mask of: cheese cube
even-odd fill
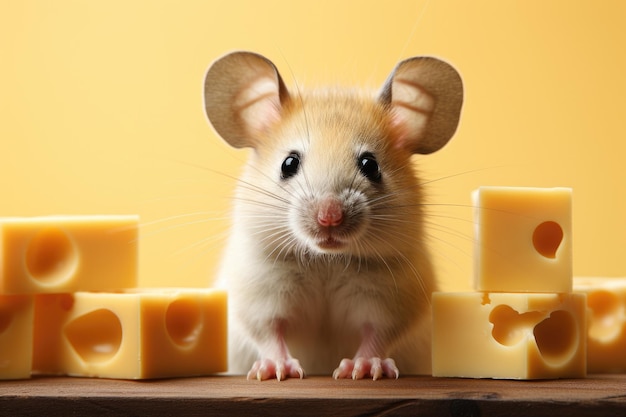
[[[138,216],[50,216],[27,218],[0,218],[0,293],[62,293],[66,292],[112,290],[135,287],[137,282],[137,264]]]
[[[478,291],[493,292],[556,292],[567,293],[572,291],[573,262],[572,257],[572,239],[571,188],[526,188],[504,187],[481,187],[473,193],[475,212],[476,236],[475,245],[475,287]]]
[[[22,295],[0,295],[0,379],[18,379],[29,378],[31,373],[33,332],[33,318],[34,304],[32,296]]]
[[[137,379],[205,375],[225,371],[227,367],[226,314],[226,293],[220,290],[204,289],[171,289],[132,290],[122,293],[106,293],[44,294],[36,296],[33,366],[36,373],[128,379]]]
[[[574,279],[574,290],[587,293],[587,305],[589,310],[588,327],[588,337],[587,364],[589,373],[597,373],[626,372],[626,278],[578,278]]]
[[[558,294],[492,293],[466,292],[462,293],[434,293],[432,298],[433,318],[432,360],[433,376],[512,379],[539,379],[569,377],[584,377],[586,373],[586,329],[585,324],[586,298],[584,294]]]

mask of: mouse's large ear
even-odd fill
[[[383,103],[390,105],[393,113],[394,123],[399,130],[398,145],[414,153],[428,154],[438,150],[446,144],[455,132],[458,124],[463,98],[463,87],[461,78],[455,69],[448,64],[438,59],[430,57],[414,57],[399,63],[384,85],[379,98]]]
[[[276,68],[272,62],[260,55],[248,52],[234,52],[219,59],[212,64],[205,75],[204,100],[206,114],[210,122],[221,137],[231,145],[238,148],[243,147],[253,147],[257,145],[259,136],[274,123],[280,121],[283,103],[289,98],[288,92]]]

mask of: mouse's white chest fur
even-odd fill
[[[221,276],[228,281],[225,286],[229,291],[230,358],[229,371],[236,373],[245,373],[259,356],[259,348],[274,337],[271,331],[280,321],[285,325],[281,330],[292,355],[300,360],[309,374],[331,374],[340,358],[350,357],[361,344],[364,322],[374,328],[389,329],[380,336],[396,341],[387,354],[392,355],[406,373],[424,373],[429,371],[428,341],[429,327],[429,302],[426,293],[434,284],[406,285],[406,280],[432,279],[426,276],[416,276],[413,267],[393,260],[389,264],[339,257],[329,260],[313,260],[304,264],[291,259],[269,262],[258,254],[264,252],[254,248],[248,254],[234,237],[235,244],[226,256]]]

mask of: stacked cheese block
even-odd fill
[[[598,278],[576,277],[574,281],[574,290],[587,293],[588,319],[587,369],[589,373],[626,373],[626,278]]]
[[[572,248],[571,188],[541,188],[481,187],[474,194],[476,235],[475,240],[475,291],[459,293],[435,293],[432,300],[433,316],[433,375],[455,377],[531,379],[570,377],[584,377],[586,373],[586,295],[573,292]]]
[[[34,218],[0,218],[0,379],[28,378],[32,374],[60,374],[131,379],[203,375],[226,371],[226,294],[220,290],[183,288],[137,289],[138,216],[53,216]]]

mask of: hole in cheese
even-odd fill
[[[44,284],[59,284],[71,278],[76,270],[79,258],[77,251],[71,239],[65,232],[58,228],[54,227],[47,227],[38,232],[29,243],[25,255],[25,261],[26,267],[32,278]]]
[[[493,338],[499,343],[505,346],[514,346],[523,340],[531,333],[533,328],[544,315],[538,312],[529,312],[521,314],[508,305],[497,305],[490,314],[489,320],[493,325],[492,334]]]
[[[554,259],[556,256],[557,251],[563,239],[563,231],[560,225],[553,221],[546,221],[537,226],[534,231],[532,239],[533,240],[533,244],[538,253],[547,258]]]
[[[0,294],[0,334],[1,334],[8,330],[16,317],[20,317],[26,310],[31,301],[29,295],[4,295]]]
[[[483,305],[487,305],[491,304],[491,300],[489,296],[489,293],[485,292],[483,295],[481,303]]]
[[[592,314],[590,318],[588,334],[590,338],[600,341],[610,341],[616,338],[621,332],[623,321],[623,314],[624,307],[617,295],[608,291],[601,290],[588,293],[587,300],[588,307],[592,310]]]
[[[534,332],[535,339],[539,350],[543,358],[548,362],[556,364],[568,361],[577,346],[578,335],[576,322],[571,313],[561,310],[551,312],[550,316],[541,322],[535,327]]]
[[[13,317],[13,313],[10,311],[4,309],[0,309],[0,334],[6,331],[9,327],[12,321]]]
[[[73,348],[85,363],[94,363],[105,362],[114,357],[120,349],[122,338],[122,326],[119,318],[111,311],[107,309],[98,309],[77,318],[67,324],[64,331],[65,335]]]
[[[202,329],[201,310],[199,303],[195,300],[182,298],[174,301],[168,306],[165,318],[167,331],[170,337],[175,344],[183,347],[195,344]]]

